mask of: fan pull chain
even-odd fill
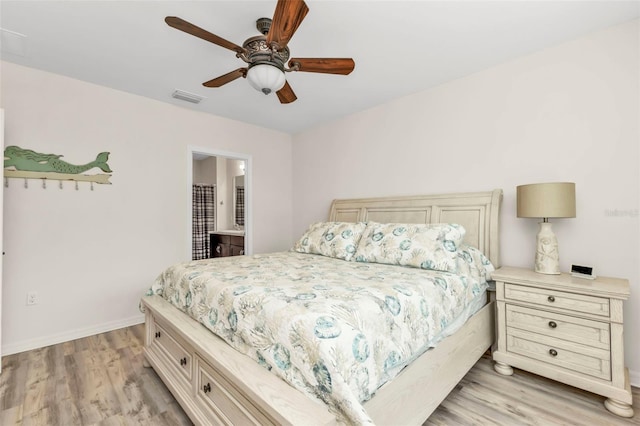
[[[25,177],[24,182],[24,188],[27,189],[28,189],[28,181]]]
[[[46,179],[42,179],[42,188],[45,189],[46,189]]]
[[[75,181],[75,189],[78,190],[79,190],[78,181]]]
[[[4,179],[4,184],[5,188],[8,188],[9,186],[8,178],[6,176]]]
[[[61,179],[59,182],[59,187],[62,191],[63,187],[63,183]]]
[[[90,184],[91,191],[95,190],[94,189],[94,184],[92,181]]]

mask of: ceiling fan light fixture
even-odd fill
[[[252,87],[266,95],[279,90],[285,85],[286,81],[284,72],[279,68],[273,65],[263,63],[251,66],[248,70],[246,77]]]

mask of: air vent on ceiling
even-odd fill
[[[199,104],[204,98],[204,97],[191,93],[185,91],[179,90],[176,89],[172,94],[172,97],[178,99],[196,104]]]

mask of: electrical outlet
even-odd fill
[[[37,292],[33,291],[27,293],[27,305],[36,305],[38,302],[38,296]]]

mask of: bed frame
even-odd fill
[[[145,366],[154,368],[193,422],[198,425],[225,424],[258,424],[329,425],[336,424],[336,420],[325,405],[312,400],[271,373],[248,357],[236,351],[205,328],[158,296],[145,296],[142,301],[145,308]],[[380,388],[364,406],[376,425],[421,425],[494,341],[494,303],[490,302],[469,319],[461,329],[409,365],[394,379]],[[465,241],[483,251],[495,266],[499,267],[499,219],[502,191],[419,196],[336,200],[332,203],[329,221],[367,221],[405,223],[460,223],[467,229]]]

